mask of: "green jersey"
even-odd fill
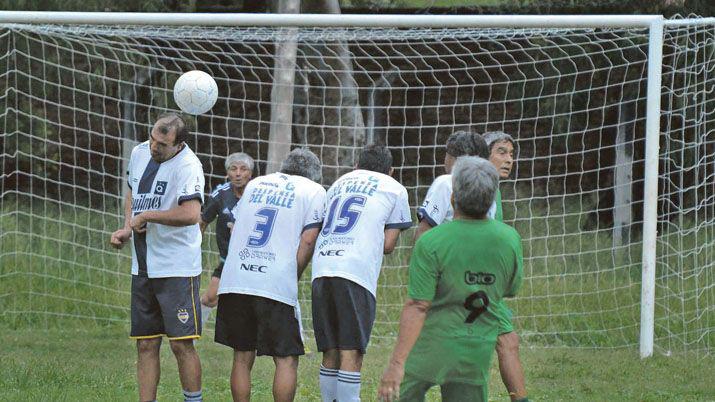
[[[439,225],[420,237],[413,250],[409,270],[408,296],[415,300],[432,301],[422,331],[406,362],[405,371],[411,375],[434,383],[457,382],[486,385],[491,360],[505,310],[501,305],[502,297],[514,296],[521,284],[523,275],[521,239],[515,229],[499,221],[490,219],[474,220],[464,220],[460,219]]]

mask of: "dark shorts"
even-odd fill
[[[221,278],[222,273],[224,266],[224,262],[223,258],[215,269],[212,274],[212,277]]]
[[[312,282],[312,317],[317,347],[320,352],[332,349],[347,350],[358,350],[361,354],[365,354],[375,319],[376,309],[376,302],[374,296],[365,288],[349,280],[338,277],[319,277]]]
[[[199,289],[201,276],[189,277],[149,278],[144,276],[132,275],[131,296],[131,326],[130,337],[136,339],[154,338],[166,335],[170,340],[187,339],[195,339],[201,336],[201,325]]]
[[[228,346],[237,351],[256,351],[258,355],[266,355],[276,357],[297,356],[305,354],[295,307],[287,304],[263,297],[250,295],[229,293],[219,295],[215,329],[215,342]]]
[[[441,401],[446,402],[484,402],[488,401],[488,393],[486,385],[479,385],[453,382],[449,382],[440,385]],[[423,402],[429,389],[438,384],[422,380],[413,376],[406,372],[400,387],[399,402]]]

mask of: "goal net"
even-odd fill
[[[504,131],[517,139],[513,175],[501,183],[505,220],[523,236],[525,280],[518,297],[510,301],[516,327],[526,346],[620,348],[637,346],[640,323],[648,30],[635,28],[573,29],[270,28],[26,25],[0,25],[0,165],[0,322],[8,326],[44,328],[127,324],[129,313],[130,251],[115,252],[108,244],[109,234],[121,226],[125,164],[132,146],[146,139],[156,115],[176,109],[171,90],[180,73],[197,68],[212,75],[219,85],[219,101],[209,113],[190,120],[193,133],[189,145],[202,161],[207,180],[206,192],[225,181],[224,158],[232,152],[246,152],[258,161],[254,176],[267,171],[273,104],[290,109],[291,146],[309,146],[322,160],[325,187],[353,167],[355,151],[368,142],[387,144],[393,151],[396,179],[406,186],[413,209],[421,203],[433,179],[443,173],[444,143],[453,130]],[[715,227],[715,24],[683,25],[665,28],[663,52],[655,320],[656,351],[712,351],[715,344]],[[413,242],[411,230],[403,234],[397,251],[386,259],[380,281],[374,339],[394,339],[407,284],[407,266]],[[274,70],[278,44],[294,45],[294,56],[281,73],[292,74],[292,101],[270,98],[279,75]],[[211,225],[204,240],[204,285],[219,259]],[[300,286],[304,326],[311,332],[309,271]]]

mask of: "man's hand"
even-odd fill
[[[131,229],[126,228],[122,228],[112,233],[110,240],[110,244],[117,249],[121,249],[124,245],[131,237],[132,233]]]
[[[388,402],[397,401],[399,398],[400,385],[404,376],[404,367],[402,364],[391,362],[388,367],[384,372],[381,380],[378,392],[378,400]]]
[[[145,218],[144,213],[140,213],[132,218],[130,224],[131,229],[135,232],[138,233],[142,233],[146,232],[146,224],[147,222]]]

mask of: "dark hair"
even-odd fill
[[[387,147],[380,145],[372,144],[364,147],[360,152],[358,161],[357,168],[385,174],[389,174],[392,166],[393,159],[391,154]]]
[[[166,119],[167,121],[159,125],[158,128],[161,133],[165,135],[169,133],[173,130],[177,130],[173,146],[189,140],[189,130],[185,121],[182,116],[174,112],[166,112],[157,117],[157,121]]]
[[[456,158],[463,156],[478,156],[487,159],[490,153],[490,150],[482,136],[475,133],[464,131],[456,131],[448,139],[446,145],[446,150],[448,154]]]

